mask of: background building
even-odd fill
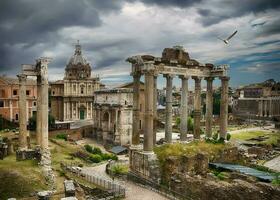
[[[272,78],[262,83],[252,84],[241,88],[236,90],[234,97],[233,109],[234,115],[244,118],[261,119],[271,119],[280,117],[280,82],[275,82]]]
[[[19,82],[17,78],[12,78],[4,76],[0,76],[0,113],[1,117],[10,121],[18,122],[19,118]],[[33,116],[36,112],[37,90],[37,86],[35,81],[33,80],[27,79],[26,87],[27,103],[26,101],[28,111],[27,114],[27,119],[28,119]]]
[[[132,131],[133,93],[133,83],[128,83],[112,89],[106,89],[100,90],[95,92],[94,99],[94,111],[95,115],[94,120],[94,136],[99,141],[106,145],[110,144],[117,145],[127,145],[131,143],[132,135]],[[144,85],[142,82],[140,93],[140,113],[139,128],[141,132],[143,132],[144,110]]]
[[[74,55],[70,58],[69,62],[66,67],[64,79],[51,83],[50,96],[51,94],[51,112],[56,120],[65,121],[72,121],[77,120],[92,119],[93,113],[93,104],[94,100],[93,95],[94,91],[99,90],[100,86],[99,77],[91,77],[91,67],[89,63],[82,54],[81,45],[77,44]]]

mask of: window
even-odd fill
[[[142,129],[142,122],[143,121],[139,120],[139,129]]]
[[[125,99],[125,105],[127,105],[127,101]]]
[[[19,115],[17,113],[15,116],[16,119],[14,120],[18,121],[19,119]]]
[[[17,90],[13,90],[13,95],[16,96],[17,94]]]
[[[30,94],[30,90],[27,90],[26,93],[27,96],[31,95]]]
[[[0,101],[0,107],[4,107],[4,101]]]
[[[81,86],[81,94],[84,94],[84,86]]]
[[[108,100],[108,96],[106,96],[105,98],[106,102]]]
[[[34,100],[33,105],[34,106],[36,106],[36,102]]]
[[[55,95],[55,91],[51,92],[54,94],[52,95]]]

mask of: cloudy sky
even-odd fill
[[[183,45],[192,57],[203,63],[210,62],[217,64],[229,64],[231,79],[230,84],[235,87],[249,83],[263,81],[272,77],[279,81],[280,77],[280,1],[274,0],[158,0],[1,0],[0,7],[0,74],[14,76],[19,72],[21,63],[34,63],[36,58],[43,56],[51,56],[53,60],[49,66],[49,80],[57,80],[63,78],[65,65],[74,51],[74,45],[78,39],[82,45],[83,53],[92,64],[93,74],[99,74],[103,82],[110,86],[129,81],[130,65],[124,61],[129,56],[139,54],[152,54],[160,57],[163,48],[178,45]],[[217,39],[217,36],[225,38],[237,29],[237,35],[226,45]],[[160,77],[158,85],[163,86],[166,82]],[[175,85],[179,84],[179,80],[175,80]]]

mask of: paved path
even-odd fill
[[[114,181],[119,183],[119,184],[124,186],[126,189],[126,196],[125,200],[166,200],[168,199],[155,192],[148,189],[142,187],[130,181],[125,181],[117,180],[115,179]],[[94,174],[103,177],[103,178],[113,180],[106,174],[105,170],[106,166],[107,163],[93,167],[89,167],[83,168],[83,172],[89,173],[90,174]]]
[[[277,157],[271,160],[266,162],[264,165],[264,166],[276,171],[280,172],[280,156]]]
[[[231,131],[229,131],[230,134],[234,134],[242,132],[253,131],[269,131],[270,129],[274,129],[274,125],[270,125],[272,126],[259,127],[247,128]]]

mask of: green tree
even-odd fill
[[[36,118],[36,114],[34,115],[30,118],[29,119],[29,129],[31,130],[35,130],[36,128],[36,122],[37,122]],[[55,118],[51,115],[49,113],[48,118],[48,124],[49,128],[54,126],[55,122]]]
[[[194,123],[194,121],[192,117],[190,115],[187,120],[187,124],[188,128],[189,131],[193,131]],[[180,126],[180,120],[181,122],[180,117],[177,117],[176,120],[176,124],[179,129]]]

